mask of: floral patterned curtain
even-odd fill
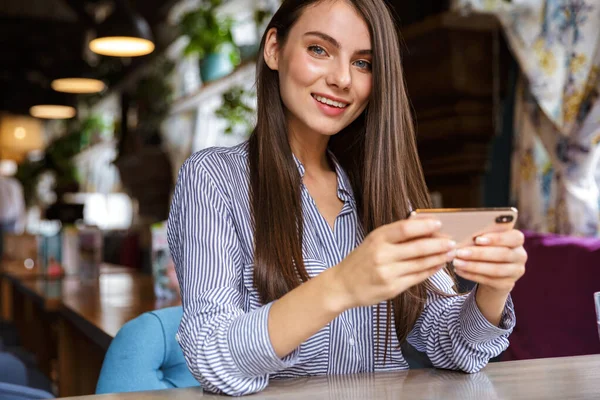
[[[502,0],[456,0],[453,6],[455,10],[495,13],[501,23],[510,47],[521,68],[522,76],[517,93],[515,112],[515,146],[513,156],[512,196],[520,212],[520,228],[582,236],[600,236],[600,197],[598,188],[600,179],[600,0],[514,0],[510,2]]]

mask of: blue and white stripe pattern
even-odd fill
[[[168,237],[180,284],[184,313],[177,337],[191,371],[207,391],[237,395],[250,394],[264,389],[270,380],[310,375],[358,373],[408,369],[394,334],[385,364],[383,356],[385,332],[385,303],[380,308],[380,332],[376,332],[376,306],[351,309],[343,313],[283,359],[277,357],[270,342],[267,325],[270,304],[262,304],[253,285],[253,237],[249,200],[248,143],[229,148],[209,148],[192,155],[181,167],[168,222]],[[408,341],[418,350],[426,353],[436,367],[474,372],[484,367],[489,359],[501,353],[508,345],[508,337],[515,323],[512,304],[509,299],[499,328],[490,324],[478,310],[473,292],[465,296],[443,297],[430,294],[424,311],[409,336]],[[308,274],[313,276],[338,263],[363,240],[364,234],[358,222],[356,205],[347,176],[334,159],[336,166],[339,199],[345,202],[332,230],[319,212],[303,184],[301,189],[304,218],[303,254]],[[451,279],[442,271],[431,279],[444,292],[453,293]],[[296,159],[301,177],[305,173],[302,164]]]

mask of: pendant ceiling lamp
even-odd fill
[[[67,78],[61,78],[53,80],[51,84],[52,89],[56,91],[65,93],[86,94],[102,92],[106,87],[103,81],[97,79],[81,77],[69,77]]]
[[[31,116],[42,119],[68,119],[72,118],[76,115],[76,111],[74,107],[64,105],[46,104],[39,104],[31,107],[29,111]]]
[[[131,8],[126,0],[117,0],[112,14],[98,27],[97,34],[97,38],[93,40],[89,43],[90,50],[101,55],[120,57],[133,57],[146,55],[154,51],[155,46],[151,30],[148,22]]]
[[[52,76],[51,87],[56,92],[79,94],[90,94],[103,92],[106,88],[106,83],[99,78],[100,71],[82,59],[70,64],[68,69],[63,69],[60,74]]]
[[[35,95],[36,101],[29,109],[30,115],[36,118],[45,119],[69,119],[74,117],[77,112],[75,107],[76,103],[76,99],[74,95],[56,92],[47,90],[39,93]]]

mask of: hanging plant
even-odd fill
[[[173,71],[175,66],[173,62],[164,57],[160,57],[153,65],[147,74],[139,80],[133,95],[132,100],[137,110],[137,118],[138,122],[135,130],[139,135],[143,144],[157,145],[161,143],[160,134],[160,128],[163,122],[168,115],[171,106],[173,95],[173,90],[169,82],[169,78]]]
[[[240,62],[239,50],[235,44],[231,30],[234,22],[232,18],[217,16],[217,9],[221,4],[221,0],[212,0],[204,3],[198,8],[183,15],[179,23],[181,33],[190,39],[184,50],[186,56],[197,54],[201,61],[201,70],[202,80],[206,82],[212,80],[217,79],[230,73]]]
[[[224,132],[227,134],[237,133],[246,136],[250,134],[254,128],[254,123],[256,115],[255,109],[249,105],[252,101],[255,95],[253,92],[247,90],[240,86],[235,86],[223,93],[222,100],[222,104],[215,112],[216,115],[224,119],[227,124]]]

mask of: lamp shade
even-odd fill
[[[70,119],[76,115],[76,109],[73,107],[65,105],[44,104],[40,104],[31,107],[29,111],[30,111],[31,116],[38,118],[45,119]]]
[[[9,114],[5,113],[0,116],[0,159],[7,159],[19,162],[24,159],[29,152],[44,149],[44,134],[43,123],[38,119],[23,115]]]
[[[112,14],[98,27],[97,38],[91,41],[89,44],[90,49],[97,54],[120,57],[132,57],[146,55],[154,51],[155,47],[151,30],[147,21],[141,16],[128,7],[122,6],[118,6]]]
[[[106,87],[103,81],[96,79],[80,77],[67,77],[53,80],[51,84],[52,89],[59,92],[80,94],[97,93],[102,92]]]
[[[74,117],[76,114],[76,95],[72,94],[62,93],[50,90],[45,90],[35,94],[35,100],[30,103],[29,114],[35,118],[48,119],[68,119]]]

